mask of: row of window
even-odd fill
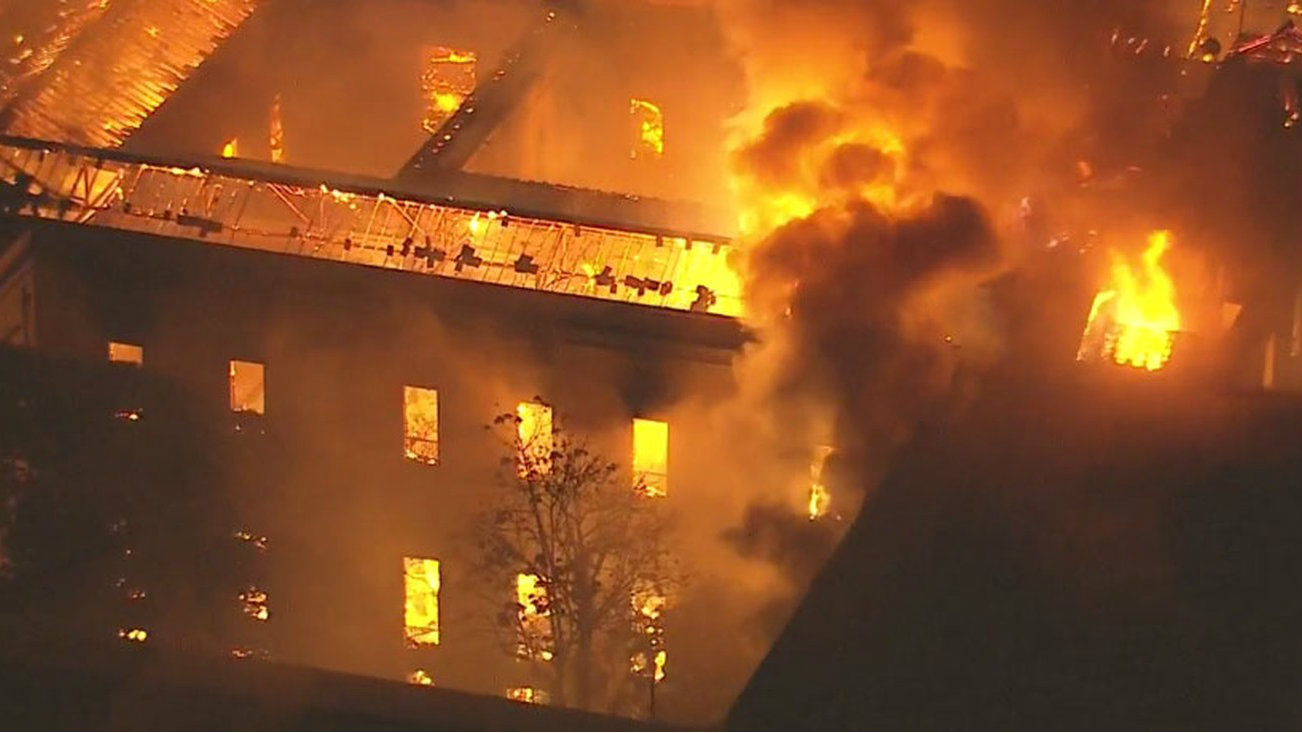
[[[403,454],[408,460],[432,466],[439,463],[439,414],[437,389],[406,384],[403,388]],[[632,423],[632,469],[635,486],[650,496],[666,496],[668,487],[668,423],[636,417]],[[230,360],[228,375],[230,409],[235,412],[265,415],[265,366],[257,362]],[[546,460],[552,451],[553,416],[551,407],[539,403],[521,402],[516,407],[519,440],[527,452],[538,461]],[[143,366],[144,351],[140,345],[111,341],[107,349],[110,362]]]

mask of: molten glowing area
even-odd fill
[[[232,138],[224,144],[221,153],[222,158],[230,159],[238,156],[238,138]]]
[[[439,620],[440,569],[438,560],[414,557],[404,557],[404,591],[405,599],[404,612],[405,642],[409,648],[438,645],[440,641]]]
[[[1077,358],[1083,361],[1098,357],[1109,359],[1118,364],[1153,371],[1161,369],[1169,361],[1175,334],[1181,327],[1181,316],[1177,306],[1175,285],[1170,275],[1162,266],[1161,261],[1171,245],[1171,233],[1166,231],[1157,231],[1149,234],[1147,247],[1142,255],[1139,270],[1135,269],[1124,255],[1114,252],[1112,258],[1110,286],[1095,295],[1090,311]]]

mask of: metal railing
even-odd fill
[[[0,209],[23,216],[70,221],[82,224],[436,276],[665,308],[733,316],[741,314],[740,283],[729,263],[732,243],[517,214],[507,209],[483,208],[410,198],[328,181],[306,186],[301,175],[253,176],[221,165],[195,166],[168,164],[123,153],[9,138],[0,141],[0,176],[5,183]]]

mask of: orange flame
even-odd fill
[[[822,476],[826,461],[832,450],[829,446],[819,446],[810,465],[810,486],[807,509],[809,519],[814,520],[826,515],[830,505],[831,495],[823,483]]]
[[[1097,355],[1112,359],[1117,364],[1153,371],[1161,369],[1169,360],[1175,333],[1181,329],[1181,317],[1177,306],[1174,282],[1161,264],[1161,260],[1171,245],[1171,232],[1155,231],[1148,236],[1148,245],[1141,258],[1141,270],[1137,272],[1122,254],[1114,252],[1111,270],[1111,286],[1097,294],[1093,300],[1077,360],[1087,360]]]
[[[638,134],[637,143],[631,153],[631,158],[648,157],[661,157],[664,152],[664,119],[662,109],[655,103],[645,100],[634,98],[630,100],[630,114],[636,118],[638,125]]]
[[[238,157],[238,138],[232,138],[224,144],[220,157],[228,159]]]

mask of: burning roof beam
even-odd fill
[[[560,3],[545,3],[543,21],[507,52],[501,65],[476,88],[431,136],[397,174],[397,180],[417,183],[439,171],[460,170],[488,137],[522,101],[541,75],[547,60],[567,25],[558,14]]]
[[[30,69],[22,84],[0,113],[0,129],[9,134],[63,140],[75,143],[111,147],[121,145],[259,6],[263,0],[138,0],[134,2],[102,0],[96,4],[103,14],[84,11],[82,26],[64,30],[72,35],[64,42],[54,37],[47,46],[60,49],[43,67]]]

